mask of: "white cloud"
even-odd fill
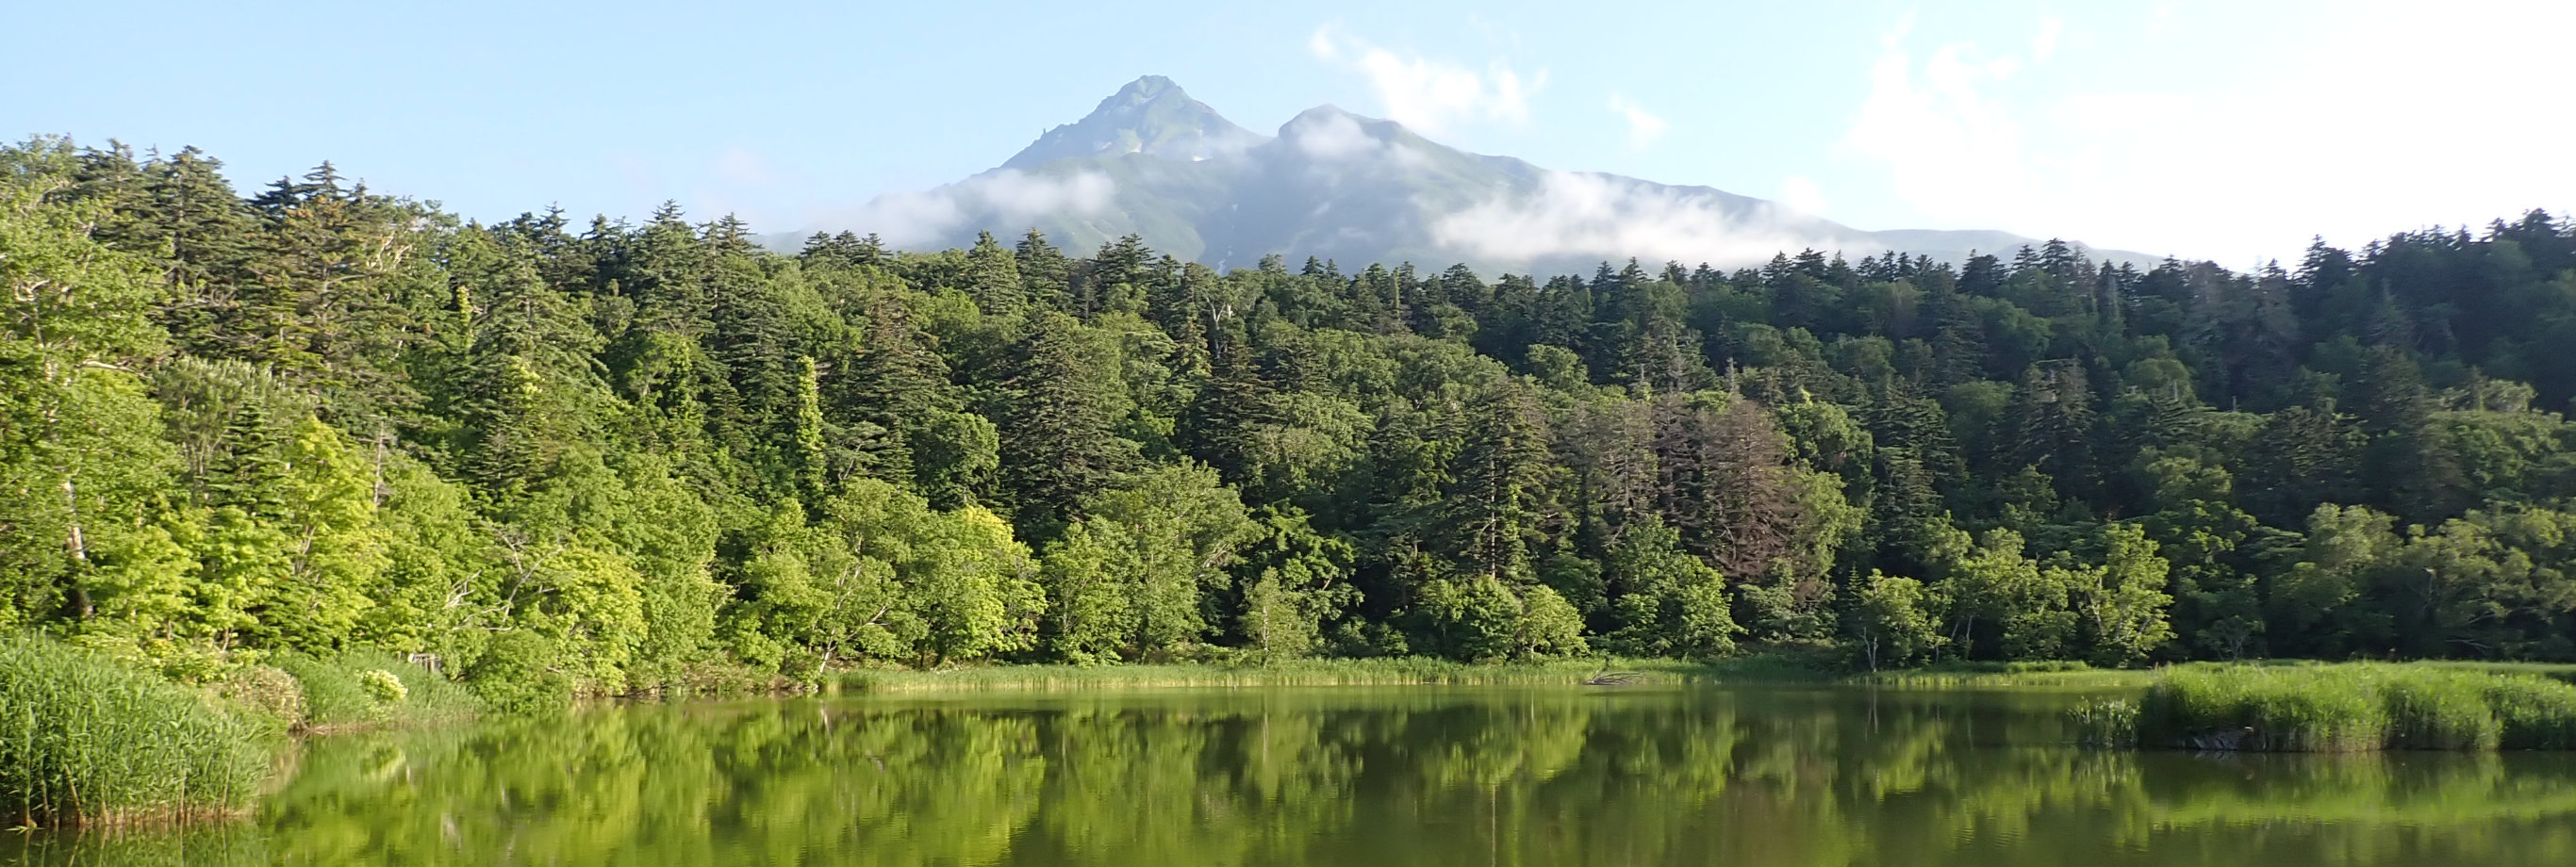
[[[747,148],[736,146],[727,149],[717,160],[716,173],[721,180],[739,186],[767,186],[774,183],[775,176],[764,160]]]
[[[1284,137],[1304,155],[1321,160],[1341,161],[1373,153],[1383,145],[1372,137],[1349,115],[1338,112],[1311,112],[1294,119],[1283,132]]]
[[[1481,70],[1421,56],[1408,56],[1374,45],[1329,23],[1315,31],[1308,40],[1308,49],[1319,61],[1363,73],[1387,117],[1426,134],[1438,134],[1463,121],[1496,121],[1525,125],[1529,119],[1528,99],[1544,88],[1548,76],[1544,68],[1527,77],[1498,60]]]
[[[1335,27],[1327,25],[1319,28],[1311,34],[1308,43],[1309,50],[1317,59],[1329,62],[1338,62],[1341,58],[1341,53],[1334,34]]]
[[[1622,94],[1613,93],[1609,99],[1608,106],[1611,111],[1621,116],[1628,123],[1630,144],[1634,149],[1641,150],[1649,148],[1667,132],[1669,124],[1666,119],[1648,111],[1640,104]]]
[[[1061,211],[1082,214],[1094,213],[1106,207],[1115,192],[1115,183],[1104,173],[1088,171],[1064,178],[1052,178],[1012,171],[1004,171],[981,178],[981,184],[970,181],[967,185],[973,195],[1004,218],[1021,219]]]
[[[886,194],[853,211],[828,217],[826,224],[879,234],[891,245],[902,247],[940,242],[948,233],[966,227],[969,220],[990,220],[1003,227],[1025,226],[1031,220],[1054,214],[1090,215],[1105,209],[1115,196],[1115,183],[1107,174],[1087,171],[1065,177],[1049,177],[1005,169],[929,191]]]
[[[1445,248],[1492,261],[1523,263],[1552,257],[1573,256],[1702,262],[1732,266],[1764,261],[1783,250],[1841,247],[1836,239],[1806,236],[1780,225],[1789,216],[1767,209],[1750,214],[1729,214],[1715,198],[1601,174],[1550,171],[1534,193],[1503,193],[1431,220],[1433,240]]]
[[[2046,64],[2055,54],[2064,31],[2066,22],[2062,17],[2052,16],[2043,20],[2040,30],[2032,41],[2030,49],[2033,65]]]
[[[2503,0],[2464,0],[2440,7],[2394,2],[2357,3],[2323,29],[2285,39],[2266,57],[2176,54],[2222,85],[2189,89],[2146,72],[2081,75],[2078,58],[2060,55],[2047,82],[2016,76],[2012,57],[1990,58],[1975,44],[1948,44],[1919,57],[1895,35],[1872,68],[1870,90],[1842,140],[1843,151],[1885,169],[1894,193],[1936,224],[2054,234],[2142,252],[2216,258],[2230,265],[2295,256],[2313,234],[2356,246],[2387,232],[2513,217],[2527,208],[2576,206],[2576,164],[2557,157],[2576,126],[2546,107],[2558,101],[2551,84],[2564,78],[2561,35],[2576,28],[2576,4],[2518,4]],[[2165,27],[2168,7],[2158,8],[2141,45]],[[2034,64],[2044,55],[2045,37],[2031,45]],[[2179,51],[2169,31],[2156,51]]]
[[[1827,208],[1827,202],[1820,187],[1812,180],[1803,176],[1794,175],[1783,179],[1778,202],[1794,212],[1810,216],[1822,216]]]
[[[1872,68],[1872,88],[1841,143],[1844,148],[1887,164],[1898,195],[1938,219],[1954,221],[1984,217],[1996,210],[2020,207],[2026,200],[2020,126],[2004,103],[1985,92],[1988,87],[2011,77],[2019,68],[2007,58],[1986,60],[1973,44],[1953,43],[1939,47],[1919,69],[1902,45],[1890,45]]]

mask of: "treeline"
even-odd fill
[[[1706,658],[1760,645],[1839,645],[1873,666],[1937,659],[2081,659],[2109,665],[2194,656],[2575,658],[2576,454],[2562,415],[2576,377],[2576,228],[2540,212],[2481,231],[2403,233],[2354,252],[2317,245],[2294,270],[2094,264],[2063,243],[1951,265],[1890,253],[1851,262],[1811,251],[1734,273],[1674,264],[1544,278],[1274,259],[1223,274],[1121,238],[1084,257],[1037,236],[932,253],[892,252],[868,237],[819,234],[794,256],[763,250],[737,219],[694,225],[668,206],[640,224],[539,213],[482,225],[318,171],[240,198],[202,153],[145,156],[40,138],[1,152],[0,618],[202,678],[256,653],[372,648],[424,656],[465,675],[612,692],[655,688],[700,667],[744,664],[801,674],[829,665],[1433,655],[1469,660],[1597,653]]]

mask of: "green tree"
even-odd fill
[[[1010,525],[991,512],[975,505],[934,516],[917,571],[907,577],[907,594],[926,631],[920,646],[929,665],[972,660],[1034,647],[1047,602],[1036,580],[1037,567],[1024,545],[1014,539]]]
[[[285,535],[286,567],[259,613],[261,641],[270,646],[315,651],[337,648],[359,634],[358,626],[385,591],[384,574],[388,567],[386,533],[379,522],[376,473],[337,431],[310,417],[298,425],[288,452],[289,473],[279,524]]]
[[[2116,523],[2103,527],[2101,566],[2074,569],[2073,605],[2082,616],[2083,642],[2095,664],[2115,666],[2137,664],[2175,637],[2166,612],[2173,599],[2167,592],[2169,563],[2158,554],[2158,544],[2148,538],[2144,529],[2134,524]]]
[[[97,244],[84,227],[97,216],[74,207],[41,207],[42,198],[59,176],[0,173],[0,312],[0,494],[0,623],[22,622],[67,610],[78,618],[95,614],[95,601],[82,598],[86,575],[101,557],[114,556],[135,563],[163,560],[162,539],[146,529],[163,509],[176,454],[159,436],[163,424],[139,377],[141,366],[164,346],[164,334],[146,317],[156,293],[145,263]]]
[[[1845,626],[1852,644],[1864,663],[1873,671],[1888,666],[1912,665],[1937,653],[1948,644],[1940,624],[1942,599],[1917,579],[1874,572],[1855,586]]]
[[[1042,315],[1022,345],[1022,355],[1005,385],[998,415],[1001,480],[1020,518],[1042,528],[1064,520],[1083,497],[1102,489],[1137,461],[1136,447],[1116,434],[1118,390],[1114,362],[1083,337],[1082,325],[1063,315]]]
[[[2384,613],[2354,604],[2367,586],[2369,574],[2391,556],[2400,543],[2393,529],[2394,518],[2364,506],[2319,505],[2308,521],[2305,549],[2299,561],[2276,580],[2268,599],[2271,615],[2268,631],[2274,638],[2276,648],[2322,655],[2367,648],[2385,641],[2392,628]]]
[[[1722,574],[1680,547],[1679,534],[1652,517],[1626,528],[1605,561],[1605,576],[1614,592],[1613,603],[1622,625],[1610,636],[1612,644],[1626,652],[1643,655],[1711,658],[1732,652],[1740,629],[1733,619]]]
[[[1131,625],[1135,620],[1130,584],[1140,567],[1134,560],[1135,542],[1125,537],[1124,528],[1108,521],[1080,521],[1068,526],[1062,536],[1048,546],[1041,568],[1042,580],[1050,604],[1045,631],[1046,646],[1055,656],[1077,664],[1118,661],[1133,635]]]

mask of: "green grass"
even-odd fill
[[[310,732],[385,725],[403,725],[467,718],[481,711],[481,703],[466,687],[386,652],[371,650],[350,650],[326,658],[302,653],[280,653],[269,660],[270,665],[292,677],[301,689],[300,717],[284,720],[290,727]]]
[[[2069,721],[2076,734],[2077,744],[2090,747],[2115,749],[2133,746],[2138,742],[2137,728],[2139,717],[2139,707],[2128,699],[2096,698],[2085,701],[2069,712]]]
[[[2530,678],[2511,678],[2488,684],[2484,696],[2499,725],[2499,744],[2503,749],[2576,750],[2576,689],[2561,683]]]
[[[1022,691],[1075,691],[1105,689],[1203,688],[1298,686],[1521,685],[1577,685],[1595,677],[1610,677],[1629,685],[1730,681],[1815,680],[1834,676],[1799,656],[1750,656],[1704,663],[1667,660],[1590,659],[1516,663],[1474,664],[1422,658],[1290,660],[1264,665],[1222,665],[1200,664],[1099,666],[1015,665],[933,670],[855,670],[843,673],[837,682],[844,690],[878,692],[1011,690]]]
[[[1965,689],[2036,688],[2093,691],[2145,688],[2157,678],[2154,671],[2122,669],[2096,669],[2079,662],[2027,662],[2019,663],[1946,663],[1914,669],[1892,670],[1851,675],[1854,682],[1901,688]]]
[[[226,712],[212,698],[103,655],[24,634],[0,634],[0,809],[0,819],[19,826],[122,825],[236,814],[245,810],[270,769],[269,736],[259,724]]]
[[[2144,696],[2138,723],[2139,742],[2145,746],[2184,747],[2230,744],[2239,749],[2291,751],[2562,749],[2576,747],[2576,687],[2536,673],[2450,665],[2355,663],[2336,665],[2244,665],[2175,667],[2162,672]]]

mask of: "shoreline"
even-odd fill
[[[2156,677],[2158,669],[2095,669],[2078,665],[1960,665],[1874,672],[1846,670],[1820,654],[1777,651],[1702,662],[1662,659],[1592,659],[1515,663],[1466,663],[1420,658],[1286,661],[1257,665],[1192,662],[1106,666],[1006,665],[938,669],[850,669],[827,674],[823,688],[844,693],[1039,692],[1218,688],[1422,686],[1669,686],[1695,684],[1864,685],[1897,688],[2142,689]]]

